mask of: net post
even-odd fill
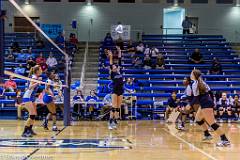
[[[65,78],[65,82],[68,87],[65,87],[64,90],[64,126],[70,126],[70,120],[71,122],[70,113],[71,106],[70,97],[70,92],[71,78],[71,74],[70,70],[69,61],[68,57],[66,57],[66,61],[65,76],[66,76]]]
[[[0,83],[3,83],[4,79],[4,16],[6,15],[2,15],[5,13],[4,12],[2,9],[2,0],[0,0]]]

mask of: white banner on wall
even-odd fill
[[[120,37],[124,40],[130,40],[131,36],[130,34],[131,32],[131,26],[129,25],[122,25],[122,28],[123,32],[121,33],[117,33],[116,27],[117,29],[118,25],[112,25],[111,28],[111,35],[114,40],[120,39],[118,38]]]

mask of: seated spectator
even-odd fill
[[[141,57],[136,56],[136,57],[133,61],[133,66],[136,68],[142,68],[143,62]]]
[[[62,33],[60,31],[58,36],[57,36],[55,41],[57,45],[61,48],[64,48],[65,46],[65,39]]]
[[[144,53],[145,48],[143,43],[141,42],[139,42],[138,46],[136,48],[136,54],[140,54]]]
[[[13,79],[15,77],[11,76],[10,76],[8,81],[5,82],[4,87],[6,92],[15,92],[17,88],[17,84],[16,83]]]
[[[164,57],[160,52],[157,56],[156,61],[156,69],[164,69],[165,62],[164,61]]]
[[[112,94],[110,94],[112,93],[108,94],[104,97],[103,102],[104,103],[103,107],[102,107],[100,112],[100,116],[103,116],[102,120],[107,120],[109,116],[108,115],[110,114],[107,114],[111,108],[112,106]]]
[[[150,56],[148,55],[146,55],[144,59],[143,65],[144,67],[144,69],[151,69],[152,67],[152,61]]]
[[[58,62],[58,66],[57,64],[58,68],[59,71],[64,71],[65,67],[65,63],[66,65],[65,61],[65,57],[63,55],[59,61]]]
[[[119,46],[121,50],[124,50],[124,42],[121,37],[119,37],[116,42],[116,46]]]
[[[113,46],[114,44],[113,38],[112,38],[110,33],[107,33],[104,39],[104,43],[103,41],[104,45],[105,46]]]
[[[15,68],[14,73],[22,75],[25,75],[26,71],[26,67],[25,69],[22,64],[19,64],[19,66]]]
[[[12,51],[15,52],[19,53],[21,50],[20,46],[19,48],[19,43],[17,42],[13,42],[13,43],[11,47]]]
[[[31,56],[27,61],[27,66],[25,67],[29,70],[36,65],[36,63]]]
[[[210,70],[210,74],[212,74],[217,75],[222,74],[222,66],[219,61],[218,58],[214,57],[213,60],[212,65]]]
[[[167,106],[165,114],[165,118],[168,119],[171,112],[179,106],[180,101],[177,97],[177,93],[174,91],[173,91],[170,98],[168,100],[168,106]]]
[[[44,42],[43,40],[39,38],[36,42],[36,48],[39,49],[43,49],[45,47]]]
[[[5,89],[4,88],[4,84],[0,83],[0,99],[4,99],[4,95]]]
[[[36,64],[41,66],[42,71],[45,72],[47,68],[46,60],[43,56],[43,54],[41,51],[39,57],[36,58]]]
[[[15,57],[12,52],[9,52],[5,58],[6,61],[13,62],[15,61]]]
[[[195,49],[195,50],[192,54],[189,59],[190,61],[190,63],[195,64],[199,64],[204,63],[203,58],[201,54],[199,49]]]
[[[152,58],[156,57],[158,57],[156,56],[160,53],[159,52],[158,48],[154,47],[153,47],[150,52],[151,53],[151,57],[154,57]]]
[[[96,94],[94,90],[91,90],[90,93],[90,95],[86,97],[86,101],[85,99],[86,102],[90,102],[90,104],[87,104],[87,106],[89,110],[90,115],[90,119],[93,120],[95,109],[96,111],[97,105],[93,103],[95,102],[98,102],[99,99]]]
[[[26,62],[27,56],[28,55],[21,50],[21,52],[19,53],[17,53],[16,61],[19,62]]]
[[[48,65],[48,69],[51,70],[55,70],[58,68],[56,68],[58,63],[56,59],[53,55],[54,54],[50,53],[48,58],[47,59],[46,64]]]
[[[25,110],[25,108],[23,104],[22,103],[22,99],[21,90],[17,90],[16,94],[16,98],[15,107],[17,107],[17,119],[22,120],[23,119],[22,116],[22,110]]]
[[[76,93],[73,97],[74,106],[73,109],[73,117],[76,118],[80,119],[82,117],[83,119],[84,115],[84,104],[79,103],[82,102],[84,102],[84,97],[81,90],[79,89],[77,89]]]
[[[222,96],[219,100],[217,106],[218,104],[218,108],[220,120],[221,124],[223,121],[224,112],[225,113],[227,113],[230,118],[232,114],[230,103],[230,101],[227,97],[227,95],[224,91],[222,94]],[[231,119],[228,119],[228,122],[231,122]]]
[[[232,111],[234,113],[236,120],[240,121],[240,104],[239,95],[235,94],[237,95],[234,95],[234,97],[231,101]]]
[[[146,56],[147,55],[151,56],[151,50],[149,46],[147,44],[144,51],[144,55]]]
[[[133,57],[136,51],[134,46],[132,42],[132,40],[129,40],[128,46],[127,49],[128,53],[132,55],[131,57]]]
[[[77,45],[78,43],[78,38],[77,40],[76,35],[71,33],[70,35],[69,42],[72,44]]]

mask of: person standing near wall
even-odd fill
[[[187,16],[186,16],[182,23],[183,33],[184,34],[189,34],[190,32],[190,28],[192,28],[192,24],[190,20],[189,20]]]

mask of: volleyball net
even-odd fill
[[[38,12],[43,12],[45,11],[38,10],[33,6],[29,0],[21,1],[10,0],[2,2],[3,9],[7,11],[7,17],[5,21],[5,44],[4,48],[5,50],[4,73],[9,76],[28,81],[35,81],[27,77],[31,67],[37,64],[41,66],[44,75],[42,82],[39,81],[35,83],[45,84],[46,74],[48,71],[52,71],[56,73],[58,79],[61,81],[64,92],[64,124],[69,126],[70,122],[70,90],[71,76],[70,72],[71,68],[71,61],[76,51],[76,46],[68,42],[66,37],[70,37],[67,34],[66,36],[62,22],[53,21],[55,22],[42,21],[40,16],[38,18]],[[54,14],[54,7],[52,11]],[[22,87],[23,89],[27,87]]]

